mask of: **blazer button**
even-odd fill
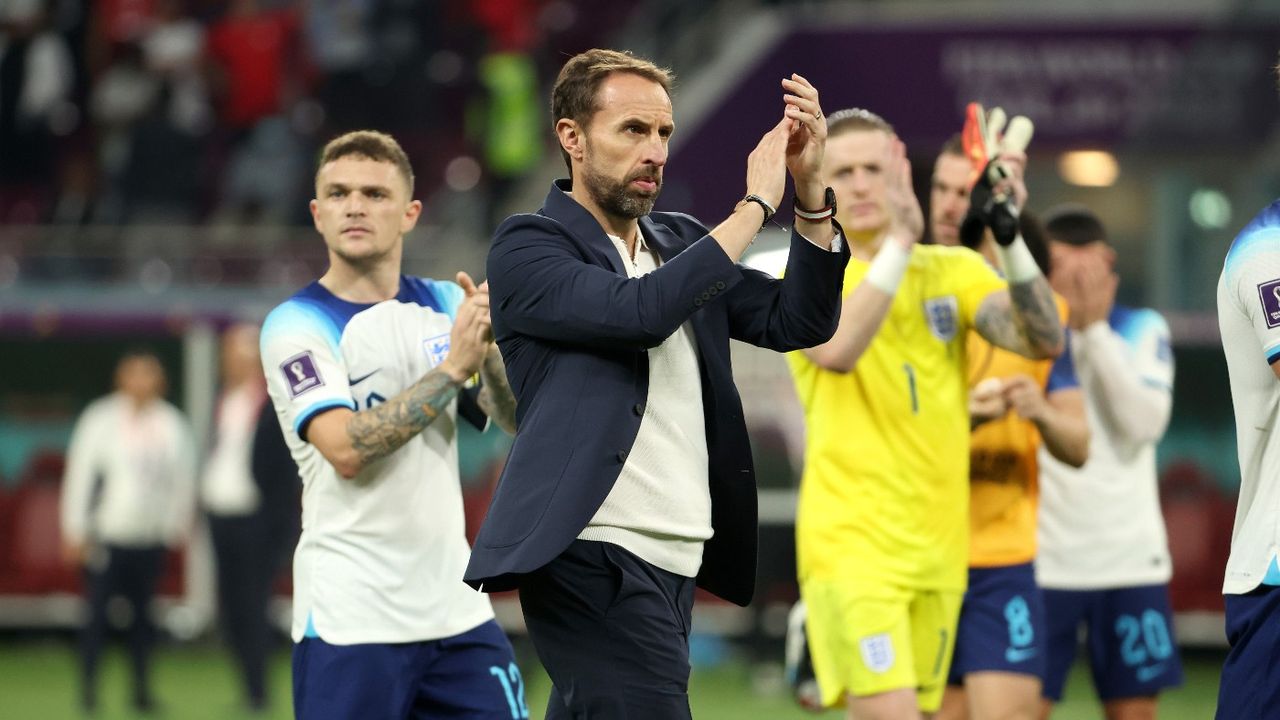
[[[628,456],[628,452],[625,450],[619,450],[616,454],[617,460],[620,462],[625,462]]]
[[[695,297],[693,303],[696,307],[700,307],[704,303],[703,299],[699,297]]]
[[[711,296],[709,292],[705,291],[701,294],[701,298],[704,302],[710,300]]]
[[[633,411],[635,415],[639,416],[643,415],[644,409],[644,405],[641,403],[636,403],[633,407]]]
[[[710,295],[714,296],[714,295],[718,294],[719,290],[717,288],[713,287],[708,290],[708,291]]]
[[[726,284],[722,281],[718,281],[715,283],[715,287],[719,290],[724,290],[726,286]]]

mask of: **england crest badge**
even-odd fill
[[[450,335],[446,333],[433,337],[429,338],[423,341],[423,349],[430,362],[432,367],[438,366],[445,358],[448,354],[450,346]]]
[[[891,670],[895,661],[895,653],[891,637],[887,632],[873,635],[860,638],[859,644],[863,661],[866,667],[874,673],[881,674]]]
[[[943,342],[949,342],[955,337],[958,327],[958,302],[956,296],[952,295],[926,299],[924,303],[924,313],[927,324],[933,335]]]

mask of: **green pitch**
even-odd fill
[[[171,720],[291,719],[289,654],[282,650],[272,658],[270,683],[272,706],[266,715],[249,715],[238,707],[238,685],[223,651],[213,644],[162,646],[154,658],[154,690],[163,712],[155,717]],[[74,649],[69,641],[0,639],[0,718],[7,720],[51,720],[80,718]],[[783,691],[776,669],[754,670],[732,663],[713,669],[696,669],[690,683],[693,715],[699,720],[741,720],[752,717],[768,720],[839,719],[839,711],[816,716],[797,709]],[[1222,654],[1186,654],[1187,684],[1165,695],[1161,702],[1161,720],[1204,720],[1213,716]],[[117,649],[105,657],[100,687],[101,706],[94,719],[113,720],[137,717],[127,708],[128,675],[126,657]],[[1068,696],[1054,716],[1054,720],[1091,720],[1102,716],[1092,697],[1086,668],[1077,665],[1068,686]],[[542,719],[549,683],[532,657],[521,657],[529,688],[528,704],[533,719]]]

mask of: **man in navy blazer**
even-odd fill
[[[518,588],[528,629],[554,685],[547,718],[688,717],[688,635],[694,584],[744,606],[753,594],[757,540],[756,492],[748,437],[730,363],[729,338],[784,352],[824,343],[837,326],[847,251],[842,246],[830,194],[819,179],[826,129],[815,88],[797,74],[783,81],[785,115],[747,158],[746,196],[723,222],[710,231],[685,214],[651,212],[661,185],[672,121],[668,72],[627,53],[594,49],[568,60],[553,89],[553,119],[571,179],[555,183],[539,213],[511,216],[498,228],[487,260],[493,328],[516,397],[518,431],[493,502],[477,538],[465,580],[485,592]],[[788,170],[796,183],[796,220],[785,282],[735,263],[782,199]]]

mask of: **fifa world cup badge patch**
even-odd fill
[[[1258,289],[1265,319],[1267,328],[1274,328],[1280,326],[1280,278],[1266,283],[1259,284]]]
[[[863,662],[870,671],[877,673],[884,673],[892,669],[895,659],[895,655],[891,637],[887,632],[874,635],[863,637],[859,642]]]
[[[293,356],[286,360],[280,365],[286,384],[289,388],[291,397],[294,398],[316,387],[323,386],[324,382],[315,364],[311,351],[304,351],[303,353]]]
[[[425,353],[429,360],[432,367],[438,366],[445,358],[448,354],[450,347],[450,335],[447,333],[429,338],[423,341],[423,348]]]
[[[933,335],[943,342],[948,342],[955,337],[958,327],[958,302],[955,295],[941,296],[924,300],[924,313],[929,328]]]

